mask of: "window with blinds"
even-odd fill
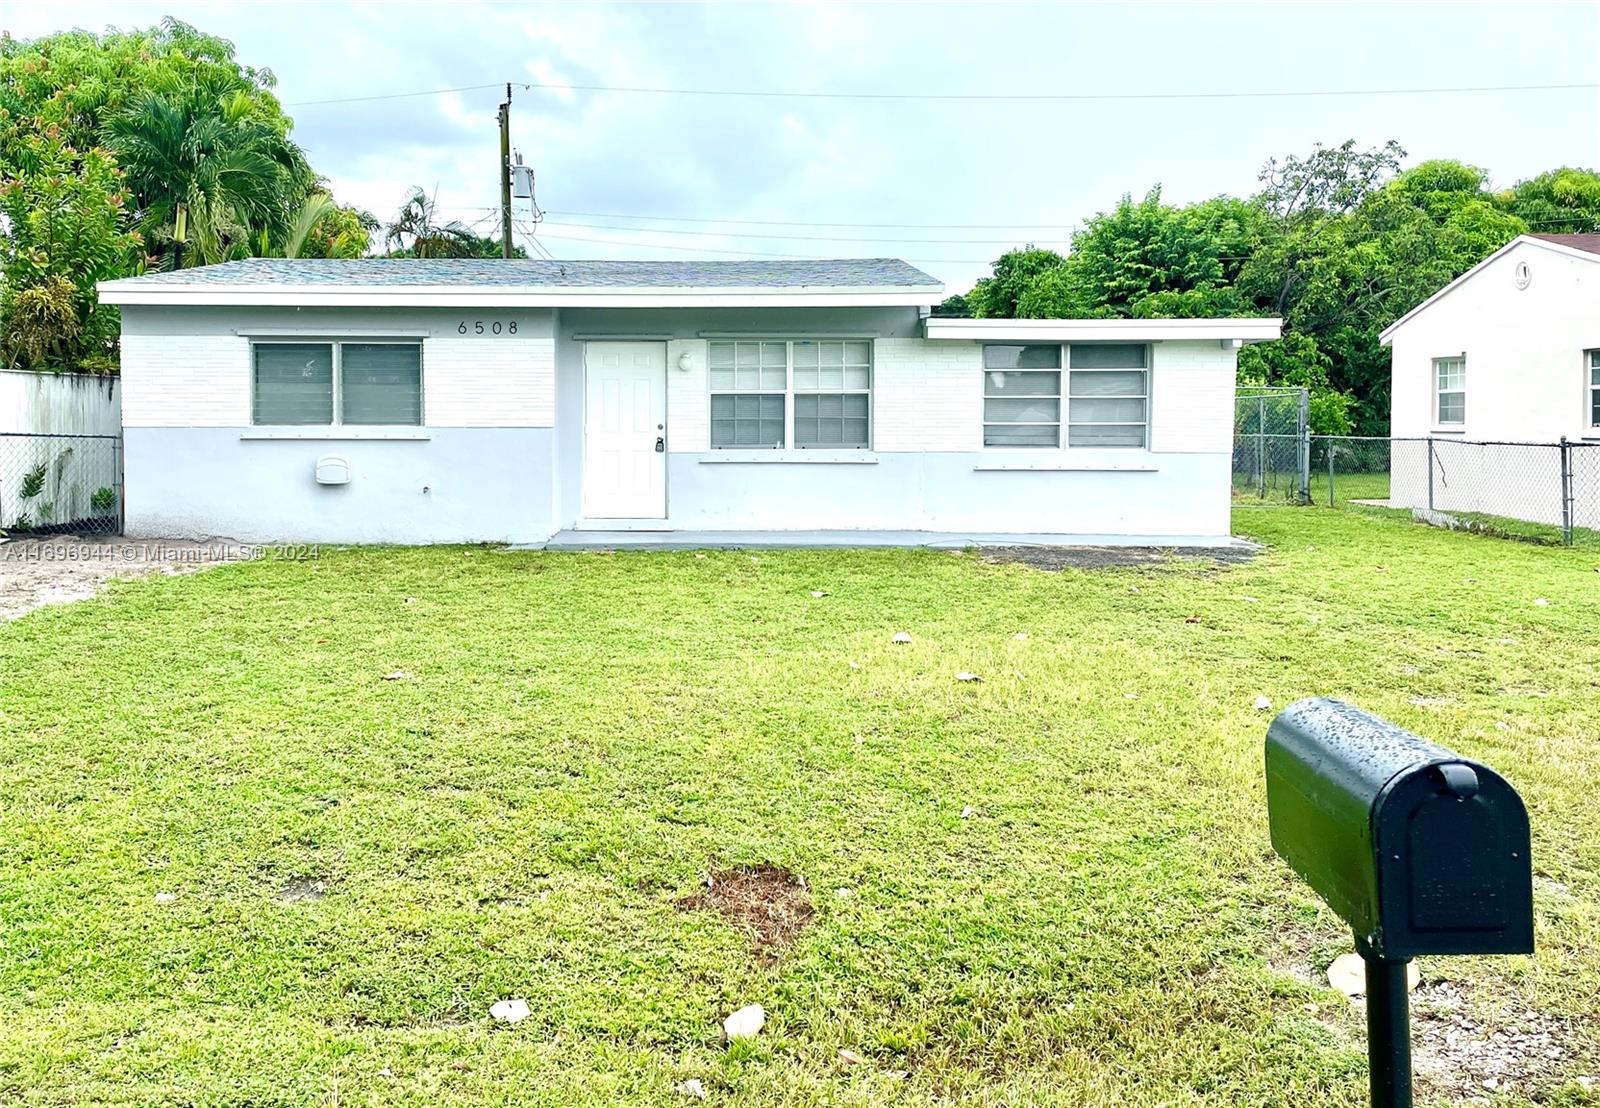
[[[1149,438],[1149,347],[1144,344],[1104,344],[1063,346],[1058,344],[991,344],[984,347],[983,445],[998,448],[1147,447]]]
[[[313,426],[421,426],[422,418],[421,344],[413,342],[373,342],[256,342],[252,349],[252,419],[258,425]]]

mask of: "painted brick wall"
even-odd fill
[[[458,338],[447,334],[426,339],[424,350],[424,419],[429,426],[466,427],[550,427],[554,426],[555,388],[555,344],[552,336],[506,339]]]
[[[251,423],[250,399],[249,340],[233,335],[134,334],[125,326],[122,342],[123,421],[126,427],[245,427]],[[125,320],[132,310],[124,308]]]
[[[709,391],[707,371],[708,343],[700,339],[677,339],[667,342],[667,421],[670,450],[677,452],[703,452],[709,449]],[[689,354],[692,364],[690,370],[679,370],[679,360],[684,353]]]
[[[874,447],[880,452],[981,450],[981,347],[972,343],[903,339],[879,339],[875,344]]]
[[[1237,351],[1228,343],[1208,341],[1158,343],[1153,347],[1151,397],[1151,451],[1157,453],[1229,453],[1232,449]]]

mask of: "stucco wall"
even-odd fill
[[[549,465],[553,433],[547,428],[428,428],[424,439],[344,441],[246,439],[241,428],[176,428],[126,428],[127,533],[136,537],[231,538],[249,542],[429,543],[491,541],[538,542],[552,534]],[[352,471],[349,485],[319,486],[314,479],[317,458],[331,454],[345,458]]]
[[[1600,439],[1600,431],[1588,425],[1584,350],[1600,348],[1600,259],[1587,261],[1531,244],[1517,245],[1400,327],[1392,336],[1392,434],[1397,437],[1421,437],[1433,434],[1482,441],[1555,442],[1562,436]],[[1466,353],[1466,423],[1444,426],[1435,423],[1433,358],[1458,356]],[[1524,261],[1530,268],[1531,281],[1526,289],[1517,289],[1513,272]]]

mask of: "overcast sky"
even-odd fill
[[[1600,2],[1198,5],[808,4],[738,5],[149,3],[143,1],[8,3],[0,24],[20,39],[71,27],[141,26],[169,14],[234,41],[243,63],[272,69],[301,143],[341,200],[389,217],[412,184],[435,190],[447,215],[491,232],[498,198],[495,108],[503,94],[492,89],[332,104],[310,102],[505,82],[764,92],[975,94],[1087,94],[1271,92],[1579,83],[1600,81]],[[1265,159],[1351,138],[1366,146],[1397,138],[1415,160],[1451,156],[1488,168],[1498,186],[1558,165],[1600,166],[1600,92],[1594,89],[1389,96],[1002,101],[709,96],[516,87],[512,142],[537,172],[542,244],[557,257],[901,256],[962,289],[1010,244],[1061,245],[1074,223],[1159,183],[1170,202],[1251,191]]]

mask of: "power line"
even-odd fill
[[[1391,96],[1600,89],[1600,82],[1488,86],[1462,86],[1406,88],[1240,91],[1195,92],[1083,93],[889,93],[695,89],[565,84],[532,82],[523,84],[528,89],[723,97],[848,100],[1012,101],[1121,101],[1211,99],[1290,98],[1357,96]]]
[[[1010,102],[1155,101],[1433,95],[1590,90],[1600,89],[1600,82],[1505,85],[1443,86],[1412,88],[1394,88],[1161,92],[981,93],[893,92],[834,92],[740,89],[711,89],[573,84],[551,82],[510,82],[526,90],[775,99]],[[504,81],[490,84],[288,103],[285,107],[302,107],[380,101],[502,88]]]
[[[545,226],[578,229],[601,229],[661,235],[744,238],[749,239],[830,242],[866,242],[926,245],[948,244],[963,245],[970,244],[999,245],[1015,243],[1017,239],[954,239],[880,238],[860,236],[799,235],[670,228],[633,227],[599,223],[572,223],[550,222]],[[1063,239],[1036,241],[1066,243]]]
[[[716,254],[732,254],[755,257],[765,257],[804,260],[831,260],[837,255],[822,255],[730,249],[673,244],[653,243],[607,238],[595,238],[578,236],[541,234],[542,238],[568,242],[576,242],[647,249],[674,250]],[[994,259],[962,258],[904,258],[905,261],[916,261],[932,264],[991,264]]]
[[[282,106],[291,108],[404,99],[501,88],[506,82],[446,88],[340,98],[325,99],[287,103]],[[523,83],[522,88],[531,87]]]

